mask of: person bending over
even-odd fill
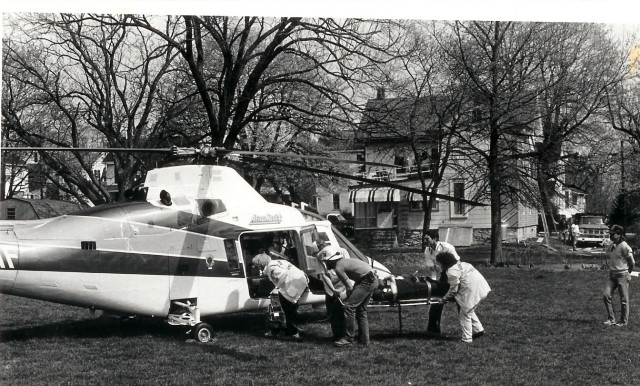
[[[290,262],[286,260],[272,260],[270,256],[265,253],[254,256],[252,264],[262,267],[263,275],[267,276],[274,285],[278,291],[278,295],[283,311],[285,315],[286,323],[283,333],[287,336],[291,336],[294,340],[301,340],[297,326],[297,317],[298,301],[307,288],[309,280],[305,273]],[[269,331],[264,336],[273,336],[280,331]]]
[[[320,257],[328,256],[323,261],[327,269],[333,269],[340,280],[346,288],[348,296],[344,303],[344,310],[345,322],[344,337],[333,344],[337,347],[345,347],[353,345],[354,341],[356,318],[358,326],[358,341],[367,347],[370,342],[367,309],[369,303],[373,292],[378,286],[379,282],[371,266],[363,261],[354,259],[335,258],[340,255],[331,255],[327,254]]]
[[[441,252],[436,255],[436,260],[446,272],[450,286],[448,292],[439,300],[440,304],[455,300],[459,307],[459,321],[462,332],[462,342],[471,343],[474,337],[478,337],[484,335],[484,329],[475,312],[476,309],[481,300],[485,298],[491,290],[487,282],[480,272],[475,269],[471,264],[458,261],[450,252]]]

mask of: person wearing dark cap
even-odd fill
[[[634,270],[635,263],[631,247],[626,243],[624,228],[618,225],[612,225],[610,231],[610,237],[612,242],[605,247],[605,252],[607,252],[609,261],[609,272],[608,279],[603,294],[604,301],[608,316],[608,320],[603,323],[606,325],[627,326],[629,315],[629,291],[630,273]],[[620,320],[616,322],[612,301],[613,293],[617,288],[621,305],[621,315]]]

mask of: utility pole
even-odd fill
[[[624,152],[624,140],[620,139],[620,149],[621,169],[621,190],[623,194],[624,194],[626,190],[625,181],[625,173]]]
[[[624,150],[624,141],[622,138],[620,141],[620,151],[621,173],[621,184],[622,214],[623,215],[622,220],[623,226],[626,227],[626,202],[627,198],[626,196],[625,173]]]

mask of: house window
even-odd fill
[[[465,189],[464,182],[453,182],[453,197],[457,199],[464,199],[465,195],[464,193]],[[460,216],[465,216],[465,204],[457,200],[453,202],[453,215]]]
[[[96,180],[100,180],[100,170],[93,170],[94,177]]]
[[[364,162],[365,160],[365,155],[362,153],[358,153],[356,157],[357,157],[357,161]],[[361,173],[365,173],[366,171],[366,165],[362,164],[363,165],[359,166],[359,172]]]
[[[397,156],[396,154],[394,161],[394,165],[396,165],[398,166],[397,171],[399,173],[405,173],[406,171],[406,167],[405,169],[406,163],[406,157],[402,156]]]
[[[16,219],[16,208],[12,207],[8,207],[6,211],[7,217],[8,220],[12,220]]]
[[[410,209],[411,211],[420,212],[424,211],[423,201],[411,201],[410,204]],[[433,205],[432,212],[438,212],[439,210],[439,201],[436,200]]]
[[[390,212],[392,211],[392,207],[391,202],[378,202],[377,205],[377,212],[380,213]]]
[[[478,123],[482,121],[482,110],[479,108],[474,108],[472,111],[472,122],[474,123]]]
[[[572,197],[572,204],[573,206],[577,206],[578,204],[578,196],[580,195],[576,194],[573,194]]]
[[[355,203],[354,207],[355,221],[355,228],[367,228],[376,227],[377,211],[377,206],[373,203]]]
[[[333,194],[333,209],[336,210],[340,210],[340,194]]]

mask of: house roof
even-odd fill
[[[82,208],[79,204],[71,202],[62,201],[46,199],[31,199],[13,198],[16,200],[30,204],[39,218],[50,218],[66,214],[78,210]]]
[[[431,100],[426,98],[410,99],[412,98],[387,98],[383,99],[370,99],[367,103],[360,124],[360,129],[358,135],[358,140],[368,140],[415,137],[425,136],[425,133],[438,127],[437,122],[437,117],[433,110],[433,105]]]

